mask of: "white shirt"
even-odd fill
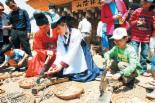
[[[97,36],[102,37],[103,32],[106,32],[106,23],[104,23],[101,21],[99,21],[97,28]]]
[[[79,22],[78,29],[82,32],[80,33],[85,33],[83,32],[87,33],[91,33],[92,27],[91,23],[85,18],[83,20]]]
[[[65,44],[67,40],[68,41],[69,36],[68,35],[66,40],[64,37],[65,36],[59,35],[57,42],[57,54],[56,59],[54,63],[55,64],[57,65],[61,63],[59,62],[63,62],[69,65],[68,68],[64,68],[63,70],[63,74],[65,75],[68,74],[79,73],[83,72],[88,69],[85,58],[83,50],[81,46],[81,42],[83,38],[81,32],[77,29],[72,29],[71,32],[70,41],[68,46],[68,50],[65,49],[65,47],[64,42]]]

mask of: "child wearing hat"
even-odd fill
[[[125,28],[120,27],[116,29],[115,29],[111,38],[112,39],[113,39],[116,46],[115,46],[109,51],[104,55],[107,65],[112,64],[109,66],[113,75],[112,78],[115,80],[122,80],[123,83],[128,85],[129,84],[133,84],[134,79],[137,75],[141,74],[141,70],[142,68],[138,60],[138,56],[137,56],[136,52],[133,47],[127,44],[128,38],[127,32]]]
[[[11,44],[10,44],[6,45],[6,46],[2,48],[2,52],[3,51],[5,56],[5,60],[0,66],[0,68],[4,68],[3,67],[7,65],[5,64],[10,64],[8,65],[13,67],[17,68],[15,69],[19,71],[21,67],[26,66],[28,55],[27,53],[22,50],[18,49],[13,49]]]

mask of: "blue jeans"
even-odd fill
[[[140,46],[141,49],[140,54],[140,62],[142,66],[144,71],[147,69],[147,61],[146,63],[147,59],[149,50],[149,43],[142,43],[134,41],[131,41],[131,45],[133,46],[137,53],[138,56],[139,52],[139,45],[141,44],[141,48]]]

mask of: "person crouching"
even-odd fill
[[[108,67],[110,67],[112,75],[112,79],[115,80],[121,80],[122,83],[126,85],[133,88],[134,84],[135,77],[142,73],[142,68],[140,63],[139,62],[137,54],[134,48],[131,46],[127,44],[128,38],[127,32],[125,28],[120,27],[116,29],[115,29],[111,38],[112,39],[114,40],[115,45],[110,51],[106,52],[104,56],[107,64],[112,64]]]

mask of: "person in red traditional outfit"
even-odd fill
[[[34,13],[34,17],[36,21],[36,23],[39,27],[39,29],[36,33],[34,39],[33,46],[33,50],[34,50],[36,55],[30,60],[28,64],[28,68],[26,72],[26,77],[38,76],[41,72],[44,68],[45,69],[49,68],[54,61],[56,57],[56,53],[55,55],[56,50],[56,46],[57,42],[58,34],[55,27],[54,29],[53,27],[52,32],[52,37],[50,36],[51,34],[50,30],[50,26],[49,22],[47,18],[43,12],[37,12],[39,13]]]

